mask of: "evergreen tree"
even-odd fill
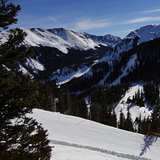
[[[90,108],[91,116],[91,120],[98,122],[99,122],[100,116],[100,108],[98,104],[92,103],[94,104],[91,104]]]
[[[23,160],[49,160],[50,156],[51,155],[46,153],[50,152],[50,147],[47,145],[49,142],[46,137],[47,137],[47,131],[44,130],[41,125],[39,125],[36,121],[31,118],[29,118],[23,117],[23,118],[15,120],[15,125],[13,126],[8,126],[7,130],[6,129],[3,130],[4,134],[1,140],[0,151],[1,149],[0,159],[14,160],[18,160],[23,158]],[[7,135],[6,132],[6,130],[7,131]]]
[[[111,114],[110,110],[107,110],[107,107],[103,105],[100,107],[100,123],[101,123],[105,124],[110,125],[111,115]]]
[[[142,123],[141,116],[137,117],[136,117],[135,121],[136,125],[138,125],[137,131],[138,133],[142,133]]]
[[[158,105],[159,106],[155,107],[152,113],[151,118],[150,130],[154,132],[159,132],[160,124],[160,106]]]
[[[112,121],[111,126],[116,127],[117,127],[117,117],[115,111],[113,109],[112,114]]]
[[[32,111],[32,108],[39,107],[39,94],[38,90],[40,83],[33,81],[30,76],[18,74],[14,69],[20,62],[24,62],[30,54],[30,50],[21,44],[23,40],[26,35],[23,31],[19,29],[10,30],[10,34],[7,42],[6,42],[0,46],[0,109],[0,148],[1,152],[0,158],[8,160],[15,160],[23,158],[25,160],[29,159],[32,160],[49,160],[51,153],[51,149],[48,144],[50,143],[47,139],[47,133],[35,120],[26,118],[25,114]],[[20,5],[16,6],[11,3],[7,3],[7,0],[0,0],[0,28],[7,29],[9,25],[17,22],[16,18],[17,14],[20,10]],[[17,119],[21,120],[18,123],[14,122]]]
[[[138,90],[135,94],[135,96],[134,96],[132,101],[134,101],[132,102],[139,106],[142,107],[140,106],[144,106],[143,96],[142,95],[142,90],[141,92],[138,88]]]
[[[139,129],[141,127],[140,133],[145,134],[147,134],[148,130],[149,132],[149,127],[150,123],[151,123],[149,118],[145,119],[143,119],[140,124],[140,125]]]
[[[62,95],[60,95],[59,98],[59,103],[57,104],[58,108],[58,111],[61,113],[65,113],[65,104],[64,99]]]
[[[51,88],[48,84],[46,84],[42,87],[41,94],[43,95],[43,99],[41,105],[42,109],[51,111],[52,110],[53,102],[53,92]]]
[[[78,109],[79,107],[79,111],[78,115],[83,118],[87,118],[87,108],[86,103],[83,99],[79,99],[78,101],[77,99],[77,102],[79,106]]]
[[[69,89],[67,87],[64,94],[65,110],[65,113],[68,114],[74,115],[73,114],[74,110],[73,112],[74,108],[73,110],[72,100]]]
[[[124,125],[124,129],[130,131],[134,131],[133,124],[131,116],[129,109],[128,107],[127,114],[127,118],[125,120]]]
[[[118,128],[123,129],[124,129],[125,119],[125,117],[122,111],[121,111],[119,120],[118,124]]]
[[[16,6],[11,3],[9,3],[8,5],[7,0],[1,0],[0,3],[0,27],[4,29],[7,29],[9,25],[10,25],[17,22],[18,20],[16,17],[21,8],[20,7],[19,5]]]
[[[151,105],[155,105],[158,101],[159,95],[159,90],[155,83],[146,83],[144,86],[145,97],[147,101],[148,100],[149,101]]]

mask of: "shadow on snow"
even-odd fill
[[[144,139],[143,137],[144,144],[141,145],[141,149],[142,147],[141,152],[139,156],[142,156],[145,152],[146,154],[147,150],[150,150],[150,145],[151,147],[153,143],[157,141],[158,137],[154,136],[150,135],[152,136],[144,136]]]

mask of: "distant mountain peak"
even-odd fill
[[[140,38],[138,42],[140,43],[145,42],[150,40],[155,39],[159,37],[160,37],[160,24],[151,24],[149,25],[143,26],[138,29],[135,30],[129,33],[126,37],[127,38],[136,38],[134,37],[139,36]]]
[[[97,42],[105,43],[105,44],[110,46],[114,46],[119,43],[122,39],[120,37],[114,36],[110,34],[109,34],[102,36],[93,35],[86,33],[84,33],[84,34],[93,40]]]
[[[69,29],[59,28],[46,29],[40,28],[33,28],[29,29],[22,29],[27,33],[27,37],[25,39],[24,44],[28,46],[45,46],[57,48],[57,49],[66,54],[67,52],[68,54],[68,49],[87,50],[91,49],[95,49],[96,47],[100,47],[100,45],[107,46],[112,46],[116,45],[119,41],[120,38],[115,36],[110,35],[102,36],[97,36],[84,33],[81,33],[70,30]]]

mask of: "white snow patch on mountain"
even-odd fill
[[[131,114],[131,117],[134,123],[135,119],[141,117],[141,119],[147,118],[151,116],[152,111],[153,107],[149,105],[147,104],[149,103],[145,103],[143,104],[145,105],[140,107],[135,105],[136,104],[132,104],[127,100],[132,100],[134,95],[138,92],[138,90],[143,92],[143,82],[142,84],[138,83],[140,84],[136,83],[138,84],[133,84],[130,88],[126,93],[115,107],[115,112],[117,116],[117,120],[119,120],[120,113],[121,111],[123,112],[125,117],[127,117],[127,110],[129,106],[129,110]]]
[[[53,72],[50,78],[50,80],[56,80],[56,84],[59,85],[65,84],[66,83],[75,78],[77,78],[83,76],[83,75],[88,73],[90,70],[92,66],[96,64],[98,60],[95,60],[93,64],[89,66],[83,65],[79,67],[75,70],[73,70],[70,68],[64,68],[60,70],[59,68],[56,72]]]
[[[19,71],[21,71],[25,76],[25,74],[29,74],[29,75],[31,74],[27,71],[29,70],[26,70],[20,63],[19,65]]]
[[[34,72],[38,72],[36,70],[40,71],[44,71],[45,69],[43,65],[41,63],[34,59],[30,58],[29,57],[25,63],[27,66],[32,68]]]

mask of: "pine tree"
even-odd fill
[[[151,126],[150,130],[154,132],[159,132],[160,124],[160,106],[159,105],[155,107],[151,115],[151,123],[150,126],[151,124],[150,128]]]
[[[78,116],[83,118],[87,118],[87,107],[85,101],[82,99],[78,99],[77,101],[76,99],[76,103],[79,105],[77,107],[79,108],[78,112],[79,111],[77,114]]]
[[[20,5],[18,5],[16,6],[11,3],[9,4],[7,4],[7,0],[1,0],[0,3],[0,27],[4,29],[7,29],[9,25],[10,25],[17,22],[18,20],[16,17],[21,8],[20,9]]]
[[[7,42],[6,42],[0,46],[0,109],[0,157],[2,159],[11,160],[15,160],[23,158],[25,160],[29,159],[32,160],[49,160],[51,153],[51,149],[48,144],[47,135],[46,131],[33,119],[29,119],[25,117],[26,113],[31,112],[33,108],[40,106],[39,101],[39,97],[38,90],[40,83],[33,81],[29,75],[22,75],[16,72],[15,68],[20,62],[24,62],[30,54],[30,50],[21,44],[23,40],[26,35],[21,29],[16,29],[14,30],[10,30],[10,34]],[[0,0],[0,28],[7,29],[9,25],[17,22],[16,18],[17,14],[20,10],[20,5],[16,6],[10,3],[7,3],[7,0]],[[18,123],[14,122],[16,119],[20,121]]]
[[[140,133],[144,134],[148,134],[147,133],[149,130],[149,126],[151,122],[149,118],[145,119],[143,119],[140,123],[140,128],[139,126],[140,130],[139,129]]]
[[[130,131],[134,131],[133,124],[131,116],[129,109],[128,107],[127,112],[127,118],[125,120],[124,125],[124,129]]]
[[[42,109],[51,111],[53,109],[51,108],[52,104],[50,104],[54,102],[51,102],[51,95],[53,97],[52,91],[53,92],[51,88],[48,84],[45,84],[40,92],[41,92],[41,93],[43,97],[41,105]]]
[[[7,130],[5,128],[3,138],[1,141],[0,149],[1,151],[0,159],[14,160],[18,160],[22,158],[23,156],[23,160],[49,160],[50,156],[51,155],[46,153],[50,152],[50,147],[47,145],[49,142],[46,137],[47,137],[47,131],[43,129],[41,125],[39,125],[36,121],[31,118],[22,117],[21,119],[16,119],[15,121],[15,125],[13,126],[8,126]],[[6,132],[6,130],[7,131],[7,135]]]
[[[125,117],[122,111],[121,111],[119,120],[118,124],[118,128],[123,129],[124,129]]]
[[[147,99],[149,101],[151,105],[155,105],[158,101],[159,95],[159,90],[157,86],[156,87],[156,83],[155,85],[152,81],[152,83],[148,83],[144,85],[144,89],[146,101]]]
[[[117,127],[117,117],[114,109],[112,112],[112,122],[111,126],[116,127]]]
[[[57,104],[58,110],[60,113],[65,113],[65,103],[62,95],[60,95],[59,98],[59,103]]]

